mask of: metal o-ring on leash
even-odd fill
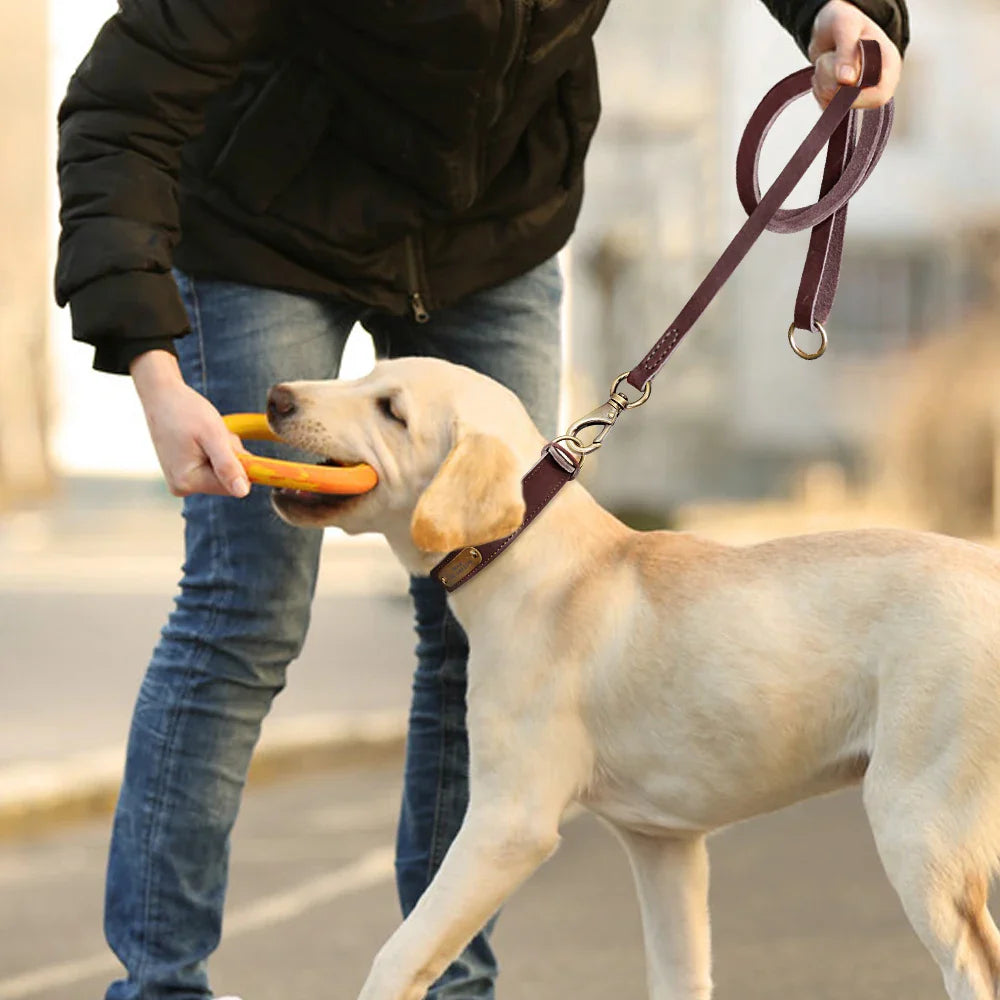
[[[646,380],[643,385],[640,396],[633,400],[628,400],[622,404],[622,409],[630,410],[644,404],[648,399],[651,393],[651,380]],[[623,394],[618,391],[619,387],[622,383],[627,381],[630,371],[626,371],[618,376],[612,386],[611,392],[613,399],[626,399]]]
[[[797,343],[795,333],[797,328],[793,320],[788,329],[788,341],[794,353],[800,358],[806,360],[814,360],[820,358],[826,351],[828,344],[828,339],[827,332],[824,325],[818,321],[814,321],[814,328],[820,334],[821,340],[819,347],[815,352],[810,353],[801,348]]]

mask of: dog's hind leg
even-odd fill
[[[650,1000],[708,1000],[712,993],[708,899],[708,859],[704,836],[693,836],[682,839],[650,836],[616,828],[628,855],[636,882],[642,917]]]
[[[950,1000],[997,1000],[1000,996],[1000,935],[986,907],[990,875],[989,868],[966,843],[957,843],[953,835],[956,816],[949,811],[947,802],[936,801],[930,789],[923,793],[911,787],[899,798],[871,793],[866,777],[865,802],[879,854],[887,874],[900,899],[910,923],[940,967]],[[933,813],[927,813],[928,802],[934,805]]]

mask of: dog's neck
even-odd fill
[[[596,564],[603,561],[608,550],[632,531],[597,503],[580,484],[575,482],[567,485],[507,549],[472,579],[449,595],[449,602],[462,625],[470,635],[479,627],[495,627],[492,618],[496,607],[510,607],[509,600],[502,603],[498,600],[502,592],[511,591],[517,594],[550,593],[555,588],[569,584],[562,571],[564,566]],[[426,576],[446,553],[421,556],[418,571]]]
[[[633,532],[602,507],[578,481],[567,484],[512,544],[489,565],[448,596],[451,607],[467,632],[480,627],[495,627],[490,618],[490,608],[509,607],[510,601],[501,602],[497,599],[505,590],[519,595],[547,590],[567,584],[560,567],[593,564],[602,561],[608,549]],[[448,552],[422,553],[413,544],[408,516],[384,526],[383,531],[391,549],[407,571],[413,576],[427,576]],[[517,457],[519,466],[532,468],[546,440],[527,419],[523,424],[512,424],[505,440]],[[492,539],[472,539],[468,544],[481,544]]]

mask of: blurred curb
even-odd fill
[[[407,720],[404,712],[363,712],[302,716],[266,722],[250,767],[249,783],[254,785],[329,769],[403,761]],[[79,820],[109,815],[114,810],[124,765],[124,748],[111,748],[50,762],[28,762],[0,768],[0,838],[34,835]]]

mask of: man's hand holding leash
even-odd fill
[[[882,56],[882,74],[878,85],[864,90],[854,106],[860,109],[880,107],[892,98],[898,86],[902,65],[902,58],[898,48],[878,24],[847,0],[831,0],[819,10],[814,22],[808,56],[815,66],[813,93],[823,109],[827,106],[841,85],[856,85],[861,68],[859,40],[870,39],[878,42]]]

